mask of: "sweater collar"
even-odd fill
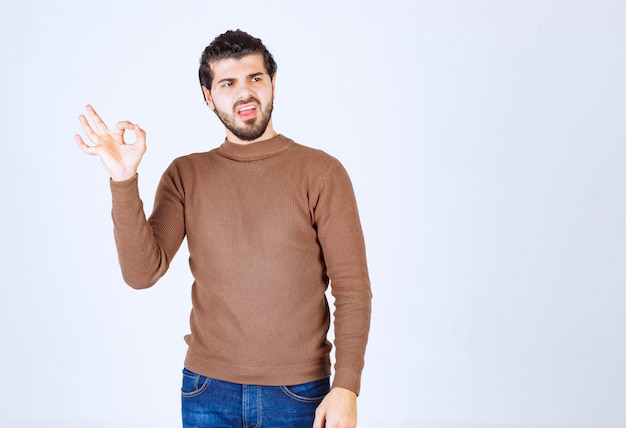
[[[249,161],[261,159],[273,156],[289,148],[294,142],[280,134],[269,139],[249,144],[239,144],[233,143],[227,140],[217,149],[218,153],[223,156],[230,159],[240,161]]]

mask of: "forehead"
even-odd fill
[[[214,76],[214,82],[224,78],[235,78],[259,72],[267,73],[264,62],[263,56],[260,54],[250,54],[237,59],[233,58],[227,58],[211,62],[210,66]]]

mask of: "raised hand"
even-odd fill
[[[137,172],[138,166],[146,150],[146,132],[138,126],[128,121],[118,122],[112,133],[91,105],[87,105],[86,109],[97,131],[94,130],[85,116],[81,114],[79,121],[88,138],[95,145],[87,145],[80,135],[75,134],[75,140],[80,149],[86,154],[98,156],[109,172],[113,181],[122,181],[132,178]],[[128,130],[134,131],[135,143],[127,144],[124,140],[124,134]]]

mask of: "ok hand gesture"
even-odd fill
[[[128,121],[118,122],[112,133],[91,105],[87,105],[86,109],[97,131],[93,129],[84,115],[79,116],[79,121],[88,138],[94,145],[87,145],[79,134],[75,135],[75,140],[80,149],[86,154],[98,156],[109,172],[113,181],[122,181],[132,178],[137,172],[138,166],[146,150],[146,132],[138,126]],[[134,131],[136,141],[132,144],[127,144],[124,140],[124,134],[128,130]]]

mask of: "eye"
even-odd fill
[[[234,80],[232,79],[224,79],[217,82],[218,87],[221,88],[228,88],[233,86],[234,84]]]
[[[262,80],[260,76],[256,76],[252,78],[251,81],[254,82],[258,82]]]

